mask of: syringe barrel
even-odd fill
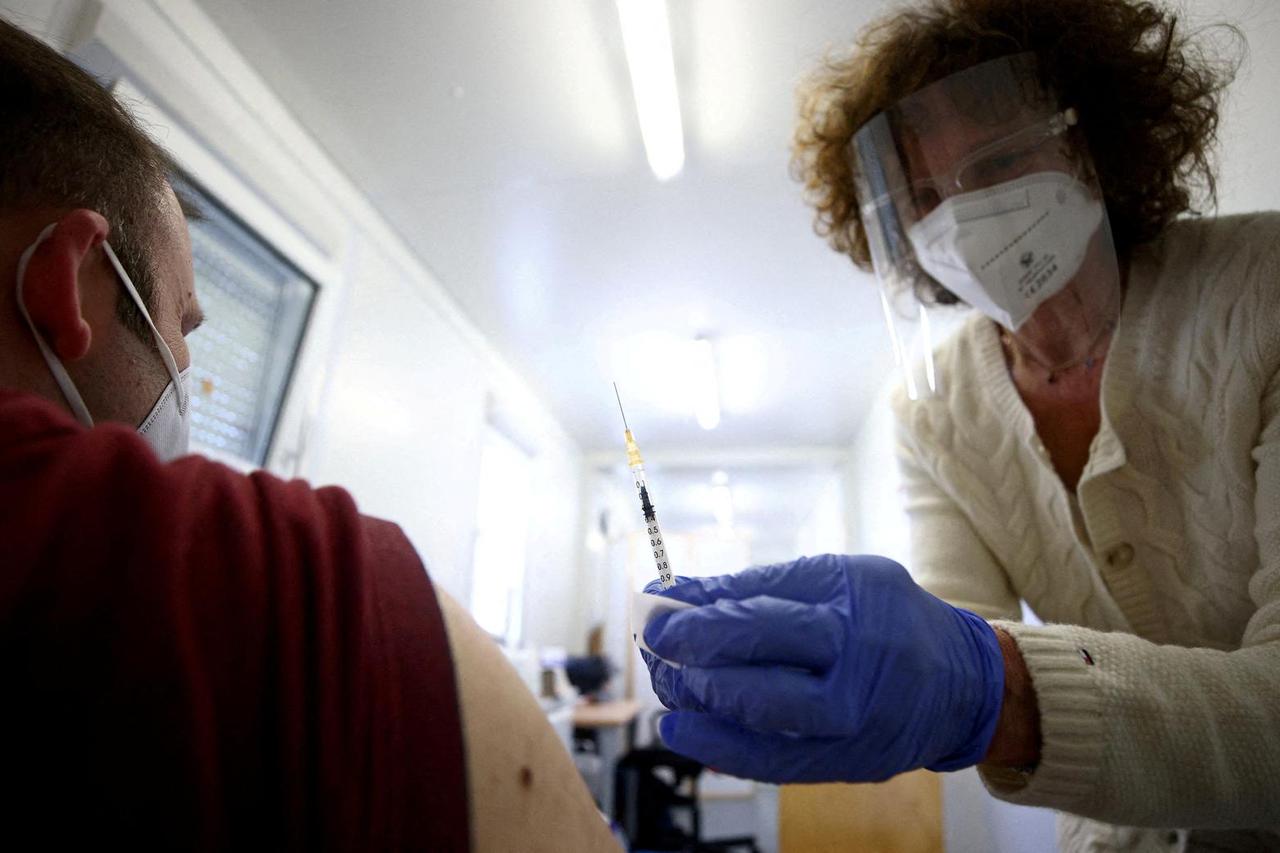
[[[674,581],[665,550],[663,539],[654,508],[649,498],[643,465],[636,465],[631,468],[636,487],[637,496],[640,500],[646,523],[646,529],[662,588],[667,589],[674,585]]]
[[[662,589],[668,589],[674,585],[674,578],[669,566],[662,534],[656,518],[646,521],[647,530],[657,569]]]
[[[640,500],[646,523],[646,528],[662,588],[667,589],[674,585],[674,580],[666,554],[661,531],[656,518],[656,514],[648,494],[643,461],[631,431],[627,428],[625,435],[628,454],[628,466],[633,476],[637,496]]]

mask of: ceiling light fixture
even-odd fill
[[[732,530],[735,519],[732,491],[728,485],[713,485],[710,490],[710,500],[712,513],[718,528],[725,531]]]
[[[680,106],[672,53],[666,0],[617,0],[622,32],[641,131],[649,164],[656,177],[663,182],[679,173],[685,163]]]
[[[693,343],[693,355],[689,367],[690,390],[692,394],[694,411],[699,425],[705,430],[713,430],[719,425],[721,420],[720,397],[714,348],[712,342],[705,338],[698,338]]]

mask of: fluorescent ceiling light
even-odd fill
[[[719,343],[705,338],[692,339],[661,332],[646,332],[612,341],[609,360],[602,372],[615,378],[624,391],[629,407],[646,408],[677,418],[694,415],[702,428],[709,430],[717,428],[721,420],[722,406]]]
[[[700,338],[693,342],[692,357],[689,366],[690,387],[697,421],[704,430],[713,430],[719,425],[721,417],[719,391],[714,350],[711,340]]]
[[[734,511],[732,493],[728,485],[713,485],[710,491],[712,513],[716,520],[718,527],[722,529],[731,529],[734,522]]]
[[[730,335],[716,338],[715,345],[721,406],[725,414],[744,414],[761,410],[777,399],[787,383],[785,362],[775,357],[771,360],[763,339],[755,335]]]
[[[641,131],[650,167],[659,180],[665,181],[678,173],[684,164],[683,134],[666,4],[665,0],[617,0],[625,48]]]

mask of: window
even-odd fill
[[[526,543],[529,515],[530,457],[491,425],[485,432],[481,455],[476,533],[473,561],[471,604],[472,615],[483,628],[495,637],[512,644],[519,641],[521,630]]]
[[[171,176],[172,184],[198,205],[202,218],[189,222],[197,294],[207,321],[187,338],[192,357],[190,386],[192,391],[191,442],[194,449],[257,466],[264,464],[318,286],[223,208],[213,197],[180,176]]]

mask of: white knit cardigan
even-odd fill
[[[1039,766],[1028,776],[999,768],[979,768],[989,791],[1013,803],[1046,806],[1108,823],[1147,827],[1280,828],[1280,213],[1180,221],[1133,255],[1121,318],[1104,367],[1101,395],[1102,424],[1073,501],[1054,469],[1009,375],[994,324],[977,314],[936,352],[939,396],[918,403],[894,396],[904,492],[912,527],[912,574],[935,595],[993,620],[1016,620],[1021,597],[1047,625],[1040,627],[997,621],[1014,636],[1030,671],[1040,708],[1043,745]],[[1111,828],[1081,820],[1069,837],[1090,824],[1100,833]]]

